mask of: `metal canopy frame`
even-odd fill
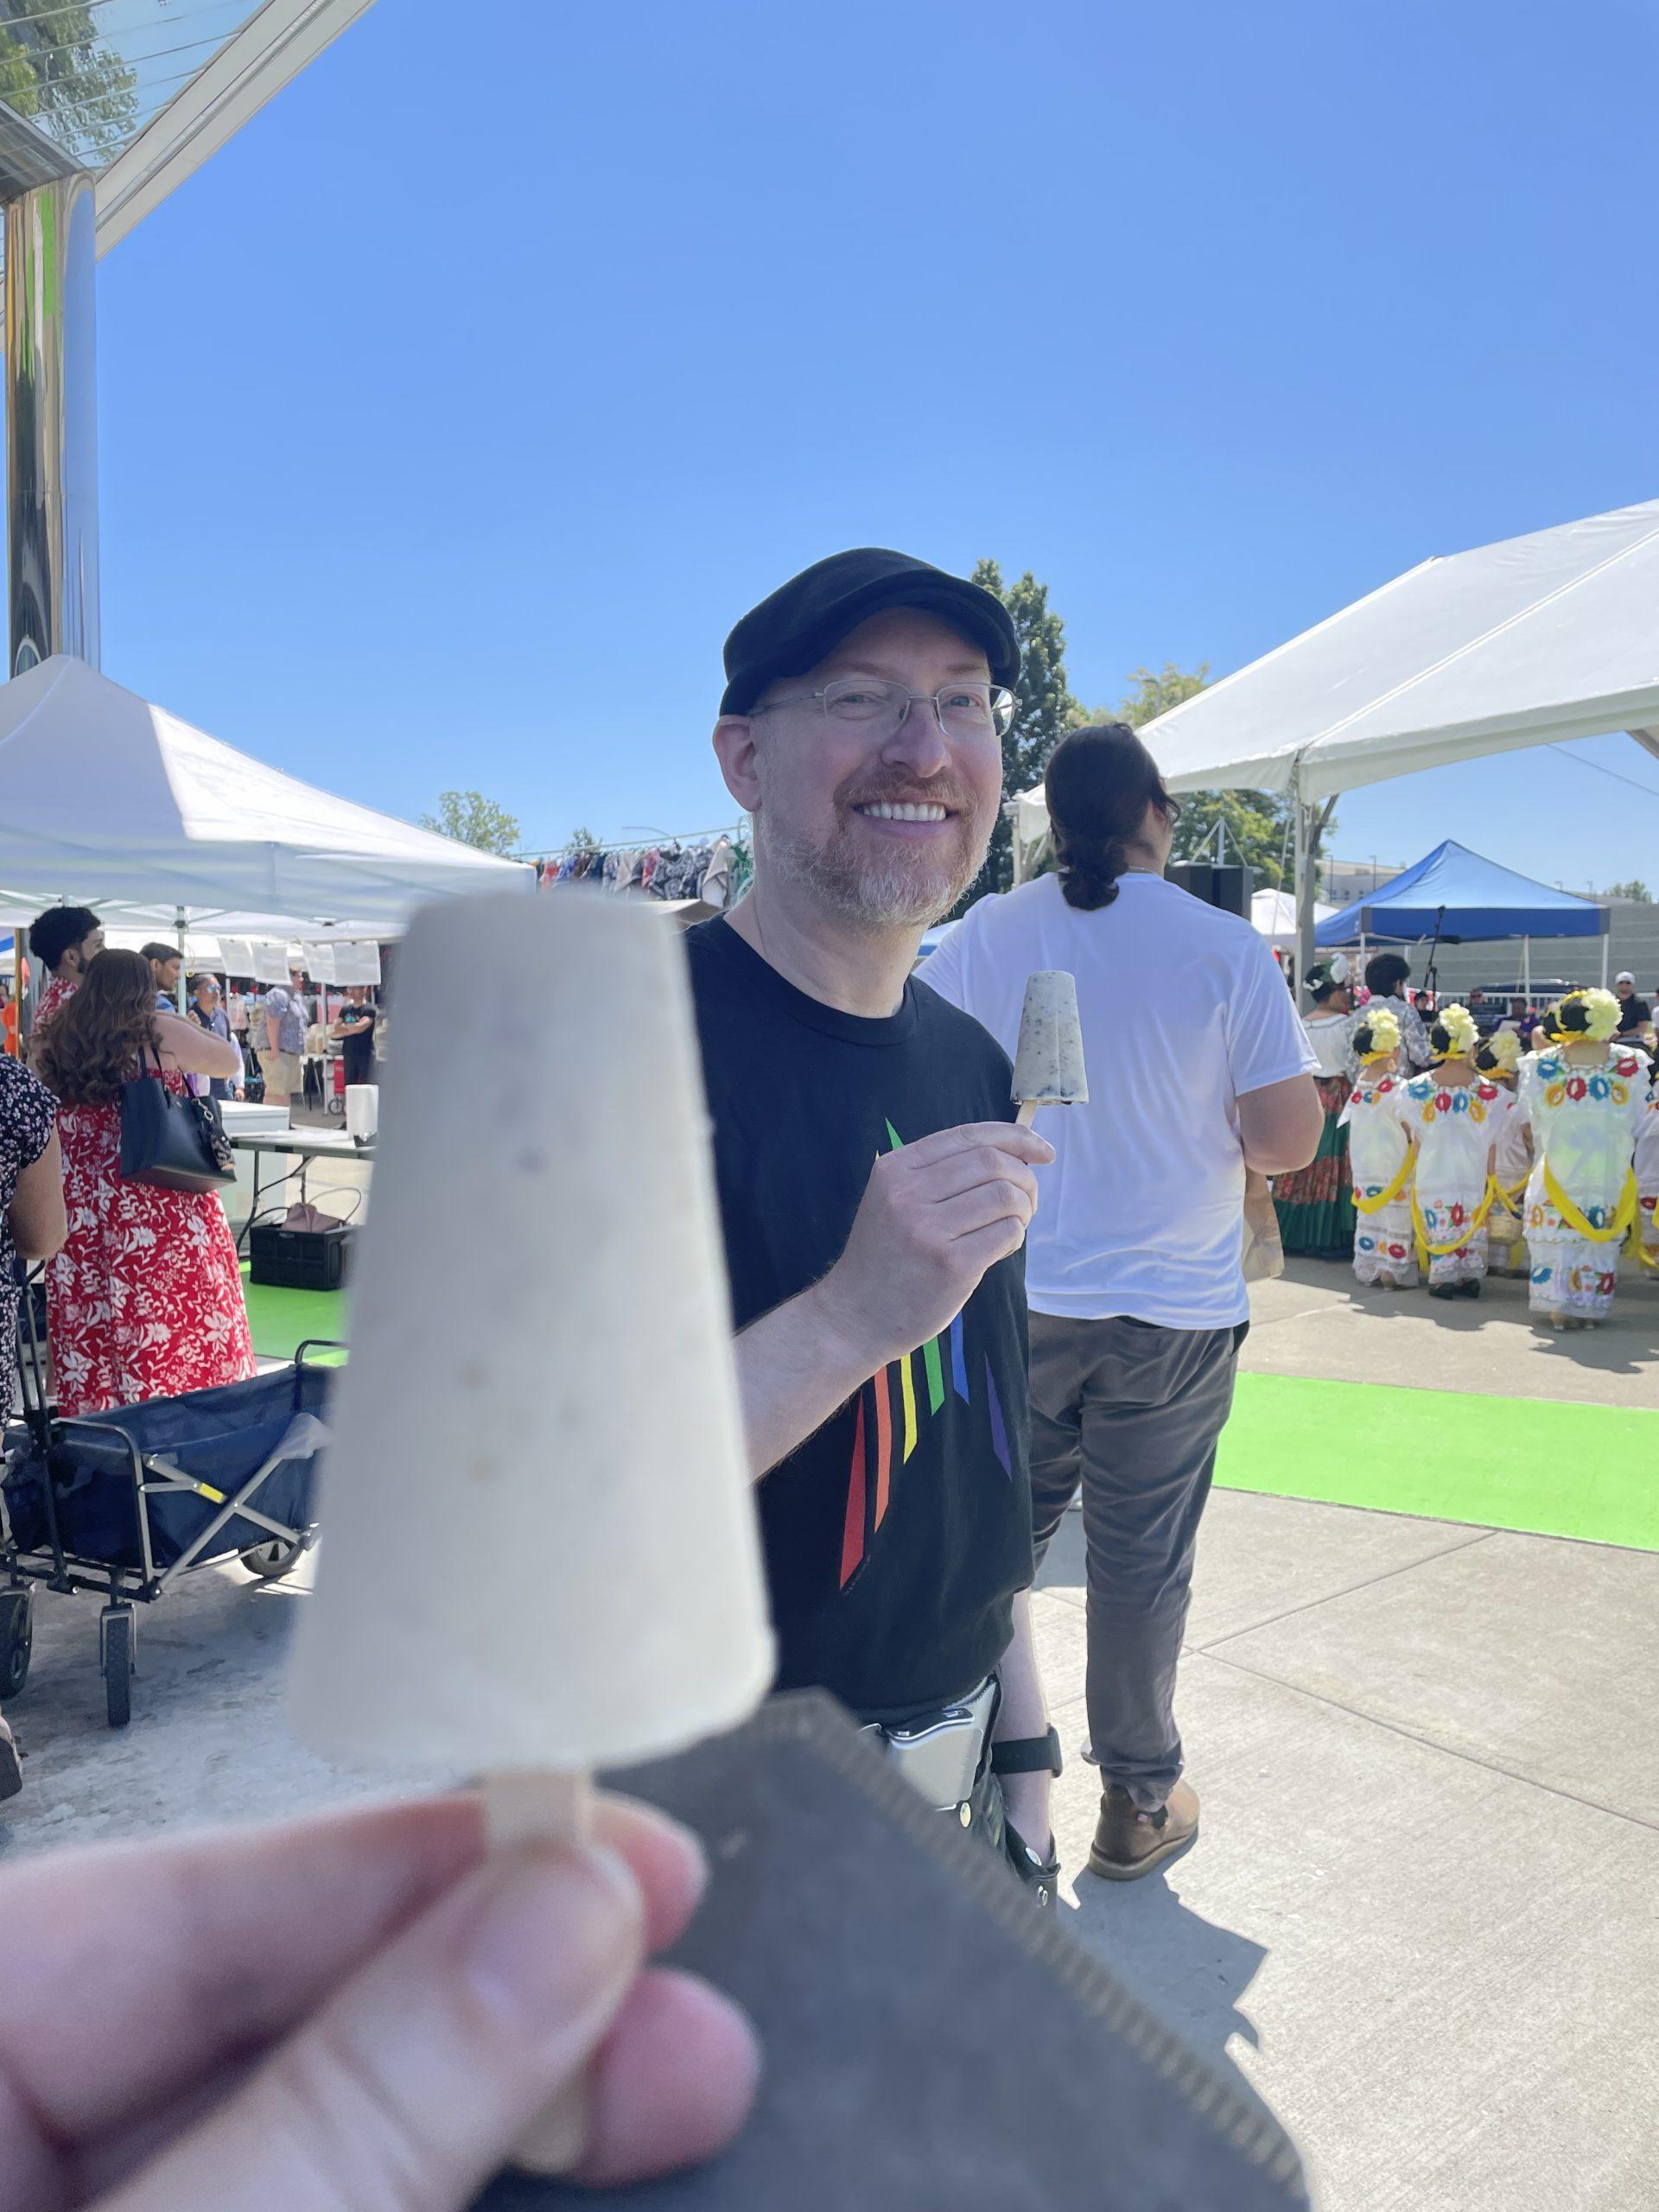
[[[112,161],[90,171],[97,179],[97,252],[101,258],[372,5],[372,0],[266,0]],[[82,172],[88,167],[47,131],[0,100],[0,202]]]
[[[99,137],[92,124],[70,146],[0,98],[0,198],[5,228],[4,315],[8,676],[63,652],[99,666],[99,622],[95,263],[162,202],[372,4],[372,0],[262,0],[119,150],[99,162],[88,150]]]
[[[78,174],[80,167],[70,153],[28,119],[0,101],[0,201],[8,201],[29,191]]]
[[[372,4],[372,0],[269,0],[98,176],[97,250],[100,258],[193,174]]]

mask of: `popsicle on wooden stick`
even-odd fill
[[[1074,976],[1066,971],[1039,971],[1031,976],[1027,985],[1014,1065],[1013,1094],[1019,1105],[1018,1123],[1029,1128],[1039,1106],[1087,1103],[1089,1095]]]
[[[664,916],[575,892],[551,896],[493,895],[421,911],[400,952],[396,1000],[403,1034],[447,1036],[445,1070],[410,1054],[388,1064],[371,1214],[356,1279],[350,1364],[341,1378],[323,1478],[318,1584],[302,1612],[289,1688],[295,1726],[317,1749],[355,1763],[484,1774],[491,1847],[583,1833],[591,1770],[673,1751],[745,1719],[769,1685],[773,1657],[737,1394],[701,1078],[680,942]],[[546,2173],[569,2170],[586,2139],[585,2099],[572,2100],[520,2146],[519,2163]]]

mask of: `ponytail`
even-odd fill
[[[1131,852],[1139,844],[1148,807],[1155,807],[1167,822],[1178,818],[1180,809],[1166,788],[1154,760],[1135,732],[1122,723],[1080,728],[1063,739],[1050,759],[1045,780],[1052,844],[1062,893],[1068,905],[1081,911],[1097,911],[1109,906],[1118,895],[1119,879],[1129,866]]]

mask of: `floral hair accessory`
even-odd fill
[[[1471,1054],[1478,1039],[1477,1024],[1466,1007],[1454,1004],[1445,1007],[1435,1016],[1431,1030],[1431,1040],[1440,1057],[1466,1058]]]
[[[1618,999],[1610,992],[1595,986],[1567,994],[1550,1012],[1550,1033],[1557,1042],[1588,1041],[1606,1042],[1617,1033],[1622,1012]]]
[[[1379,1007],[1375,1013],[1368,1014],[1354,1031],[1353,1044],[1356,1055],[1363,1065],[1376,1063],[1392,1056],[1397,1051],[1400,1042],[1400,1030],[1397,1017],[1386,1008]]]
[[[1478,1056],[1478,1064],[1484,1071],[1512,1074],[1517,1072],[1521,1054],[1520,1039],[1513,1030],[1499,1029],[1484,1041]]]

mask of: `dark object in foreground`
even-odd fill
[[[1283,2212],[1307,2202],[1296,2151],[1274,2122],[1243,2101],[1147,2012],[1065,1932],[1062,1916],[1037,1909],[999,1859],[927,1808],[826,1698],[810,1694],[776,1700],[741,1731],[614,1778],[620,1788],[662,1806],[702,1835],[715,1871],[708,1897],[675,1960],[705,1974],[747,2005],[759,2026],[766,2065],[754,2117],[731,2151],[709,2166],[668,2180],[591,2196],[569,2183],[505,2174],[480,2199],[474,2212],[545,2212],[569,2204],[750,2212]]]

